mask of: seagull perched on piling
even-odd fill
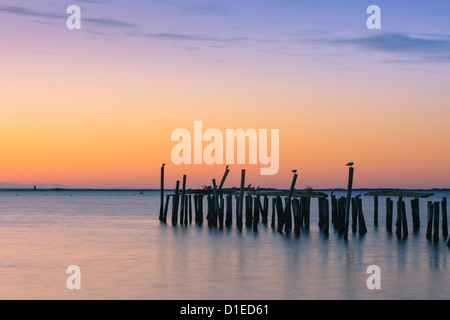
[[[162,166],[163,168],[165,165],[165,163],[163,163]]]
[[[229,165],[227,165],[226,168],[227,170],[229,167]]]
[[[290,172],[297,173],[297,169],[295,169]]]
[[[349,166],[353,166],[354,164],[354,162],[350,162],[345,165]]]

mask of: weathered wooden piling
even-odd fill
[[[160,211],[159,220],[162,221],[164,220],[164,163],[161,167],[160,182]]]
[[[180,224],[183,225],[183,222],[185,210],[185,198],[186,184],[186,180],[187,176],[185,175],[183,175],[182,190],[181,194],[180,217]]]
[[[305,222],[306,206],[307,204],[305,199],[307,198],[303,197],[300,197],[300,201],[299,206],[300,206],[299,221],[299,227],[301,228],[305,228]]]
[[[437,201],[433,203],[433,241],[436,242],[439,240],[439,219],[440,213],[439,211],[440,205],[439,201]]]
[[[213,188],[214,196],[214,205],[215,217],[214,217],[216,221],[213,222],[214,225],[217,226],[217,220],[219,220],[219,224],[222,219],[222,211],[221,209],[219,196],[217,190],[216,180],[214,179],[212,179]],[[223,223],[222,226],[223,228]]]
[[[230,170],[228,168],[228,166],[227,166],[221,181],[218,188],[219,192],[221,190],[223,186],[228,174]]]
[[[319,229],[321,230],[323,229],[324,221],[324,206],[323,202],[324,198],[320,198],[319,196],[318,201],[318,216],[319,214],[318,225]]]
[[[393,200],[392,202],[391,198],[386,198],[386,228],[388,232],[392,232],[393,216]]]
[[[368,232],[367,231],[365,220],[363,212],[362,200],[361,198],[357,198],[358,215],[358,230],[359,234],[363,235]]]
[[[324,199],[324,217],[323,231],[325,235],[328,235],[329,233],[329,201],[328,199]]]
[[[166,198],[164,210],[163,217],[162,221],[165,223],[167,223],[167,216],[169,204],[170,197],[168,196],[166,196]]]
[[[442,203],[442,233],[444,238],[446,238],[448,235],[448,230],[447,211],[447,197],[444,197],[442,200],[441,205]]]
[[[402,226],[403,216],[402,218],[403,212],[402,201],[404,200],[400,196],[397,202],[397,219],[395,223],[395,228],[396,226],[395,233],[398,236],[396,237],[401,237],[402,235]]]
[[[252,226],[253,214],[253,200],[251,195],[247,194],[245,199],[246,203],[246,223],[246,227],[250,228]]]
[[[408,235],[408,228],[407,219],[406,208],[405,201],[401,201],[402,217],[402,225],[403,237],[407,237]]]
[[[399,199],[397,202],[397,210],[396,227],[396,234],[399,238],[401,235],[402,217],[402,208],[401,203],[402,199],[400,196]]]
[[[220,214],[218,218],[219,220],[219,229],[223,229],[224,223],[224,214],[223,210],[224,206],[224,199],[223,195],[219,195],[220,201],[219,209],[220,207]]]
[[[292,213],[292,200],[291,198],[290,205],[285,207],[284,214],[284,226],[285,232],[290,232],[292,229],[292,224],[293,226],[292,220],[293,222]]]
[[[430,240],[432,236],[433,217],[434,213],[434,208],[433,203],[432,201],[428,201],[427,204],[427,225],[426,238]]]
[[[185,203],[184,199],[185,201],[185,196],[179,196],[181,197],[180,206],[180,211],[179,209],[180,217],[180,225],[183,225],[184,223]]]
[[[280,221],[282,220],[283,212],[283,204],[281,196],[276,196],[276,200],[277,218],[277,230],[283,229],[282,228],[282,226],[280,226]]]
[[[419,202],[419,198],[414,198],[412,199],[411,200],[411,210],[413,227],[413,231],[415,232],[419,230],[420,226],[420,213]]]
[[[188,195],[188,202],[189,218],[189,224],[193,223],[192,222],[192,196],[190,195]]]
[[[345,220],[344,235],[344,239],[348,239],[348,233],[350,216],[350,212],[351,198],[352,191],[353,177],[354,169],[351,165],[349,168],[348,184],[347,191],[347,196],[345,210]]]
[[[210,195],[208,194],[206,198],[207,202],[207,212],[206,219],[208,222],[208,227],[212,227],[213,225],[213,216],[212,218],[213,213],[213,209],[214,205],[212,203],[212,199]]]
[[[378,197],[376,194],[374,197],[374,226],[378,226]]]
[[[358,212],[356,198],[352,198],[351,201],[352,205],[352,232],[355,233],[357,232],[357,224]]]
[[[260,197],[258,194],[254,199],[254,208],[253,221],[257,223],[259,223],[260,219],[260,213],[262,210],[262,206],[260,201]]]
[[[215,202],[215,198],[213,194],[211,197],[211,207],[212,205],[211,217],[212,221],[211,226],[213,227],[217,227],[218,225],[218,215],[217,208]]]
[[[173,197],[172,206],[172,224],[176,225],[178,221],[178,211],[179,193],[179,187],[180,181],[178,180],[177,179],[176,184],[175,193]]]
[[[403,197],[399,197],[399,199],[397,202],[397,210],[396,231],[396,235],[399,237],[404,236],[404,237],[408,236],[408,232],[407,219],[406,214],[405,203],[402,198]]]
[[[263,204],[262,217],[261,216],[263,225],[268,223],[268,216],[269,204],[269,200],[268,196],[264,196],[263,200]]]
[[[184,205],[184,222],[183,220],[184,225],[187,225],[188,223],[188,195],[185,195],[184,198],[185,198]]]
[[[290,227],[289,226],[289,221],[291,218],[291,201],[292,195],[294,190],[298,175],[297,173],[294,173],[288,195],[286,199],[286,202],[284,210],[280,220],[278,224],[278,232],[282,232],[283,228],[287,221],[286,229],[284,230],[289,231]]]
[[[239,197],[239,212],[238,216],[237,223],[238,228],[242,228],[242,218],[243,206],[244,194],[245,176],[245,169],[242,169],[241,174],[241,181]]]
[[[307,197],[304,197],[305,205],[305,212],[303,213],[304,221],[304,228],[307,230],[311,229],[310,228],[310,206],[311,198]]]
[[[226,227],[230,227],[232,224],[232,196],[230,195],[226,195],[226,212],[225,225]]]
[[[197,223],[198,225],[202,225],[204,220],[203,215],[203,195],[198,195],[198,199],[199,211],[198,221]]]
[[[271,228],[274,229],[275,227],[275,223],[276,207],[276,197],[272,197],[272,211],[271,224]]]
[[[260,204],[259,199],[256,198],[258,197],[254,197],[253,199],[254,203],[253,208],[252,226],[254,231],[257,231],[257,227],[259,220],[259,208]]]
[[[338,199],[337,214],[337,226],[338,234],[342,235],[344,234],[345,224],[345,205],[346,201],[345,197],[341,197]]]
[[[199,210],[198,205],[198,195],[196,194],[193,195],[194,203],[194,222],[197,223],[198,221]]]
[[[293,209],[294,231],[295,234],[300,234],[300,200],[296,198],[297,199],[293,199],[292,207]]]
[[[331,220],[334,225],[334,228],[337,229],[338,227],[337,221],[338,209],[338,204],[336,196],[333,193],[331,196],[331,204],[332,216]]]

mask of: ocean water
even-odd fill
[[[347,242],[337,234],[330,222],[330,235],[326,236],[318,229],[317,202],[313,200],[311,206],[311,227],[309,231],[302,230],[300,235],[279,233],[260,223],[257,233],[244,227],[241,231],[234,226],[220,230],[203,225],[175,226],[161,224],[159,220],[159,192],[147,191],[141,194],[135,191],[4,191],[0,193],[0,299],[236,299],[243,300],[266,299],[273,300],[322,299],[450,299],[450,250],[441,234],[437,243],[426,240],[426,199],[421,200],[421,230],[413,234],[409,199],[406,203],[410,235],[405,239],[400,239],[393,233],[388,233],[385,228],[385,198],[379,198],[379,227],[373,225],[373,197],[363,197],[363,206],[368,232],[364,237],[350,232]],[[66,268],[71,265],[78,265],[81,271],[81,290],[68,290],[66,283],[69,276]],[[368,290],[366,283],[369,275],[366,268],[371,265],[378,265],[381,271],[381,290]],[[429,200],[441,200],[450,191],[437,191]]]

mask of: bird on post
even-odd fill
[[[295,169],[290,172],[297,173],[297,169]]]
[[[163,168],[165,165],[165,163],[163,163],[162,166]]]
[[[345,165],[349,166],[353,166],[354,164],[354,162],[350,162]]]

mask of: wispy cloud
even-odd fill
[[[355,44],[370,49],[374,49],[387,52],[416,53],[449,52],[450,46],[450,36],[446,39],[440,39],[424,37],[419,37],[406,34],[396,33],[389,33],[385,34],[362,38],[349,39],[335,40],[336,43],[349,44]]]
[[[98,3],[96,4],[100,3],[104,3],[104,2],[97,0],[75,0],[76,2],[91,3]]]
[[[39,12],[28,9],[23,7],[9,6],[2,6],[1,8],[0,6],[0,11],[11,14],[13,14],[25,16],[38,17],[56,19],[67,19],[65,16],[54,13],[44,12]]]
[[[329,40],[330,43],[341,45],[350,45],[362,48],[381,52],[398,54],[410,56],[431,62],[449,62],[450,42],[450,35],[433,35],[425,34],[419,35],[415,34],[395,33],[386,33],[374,36],[346,39]]]
[[[163,39],[179,41],[183,41],[206,42],[237,42],[249,40],[249,38],[245,37],[223,37],[211,35],[188,34],[174,33],[147,33],[129,32],[128,35],[138,37],[142,37],[159,39]]]
[[[190,13],[202,14],[211,15],[227,16],[231,14],[230,10],[221,5],[217,4],[207,3],[203,3],[205,4],[200,4],[188,6],[184,10]]]
[[[41,18],[57,20],[66,20],[68,16],[66,15],[49,12],[44,12],[31,10],[24,7],[12,6],[1,6],[0,11],[8,14],[12,14],[31,17],[37,18]],[[139,26],[135,24],[130,23],[116,19],[108,18],[88,18],[84,17],[82,21],[89,23],[93,25],[109,27],[124,28],[138,28]]]
[[[129,28],[139,28],[139,25],[125,22],[120,20],[108,18],[85,18],[82,20],[95,25],[110,27]]]
[[[118,28],[124,30],[124,34],[128,36],[167,40],[178,41],[193,42],[230,43],[248,40],[248,37],[231,37],[214,35],[164,32],[157,32],[151,33],[142,31],[143,27],[137,24],[111,18],[102,18],[82,17],[82,22],[90,24],[94,26],[103,27],[107,28],[112,27]],[[24,7],[14,6],[0,6],[0,12],[17,15],[36,18],[43,18],[34,22],[42,23],[46,23],[52,20],[66,20],[68,16],[63,14],[59,14],[51,12],[45,12],[32,10]],[[221,10],[223,15],[226,12],[218,5],[200,5],[189,7],[189,10],[207,12],[213,13],[214,10],[217,15]],[[96,33],[99,31],[91,30],[87,30],[90,32]],[[89,2],[97,0],[82,0]]]

